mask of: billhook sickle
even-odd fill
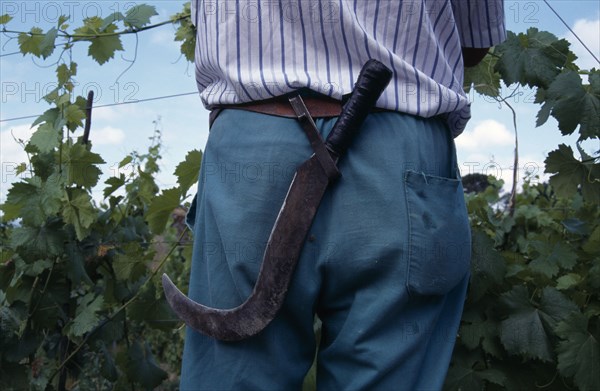
[[[244,303],[232,309],[215,309],[197,303],[185,296],[172,282],[167,275],[163,274],[162,280],[166,298],[174,312],[190,327],[202,333],[223,341],[237,341],[256,334],[266,327],[273,319],[283,303],[307,234],[321,199],[330,180],[325,173],[315,155],[302,164],[294,177],[284,204],[280,211],[267,244],[257,281],[252,293]]]
[[[259,333],[272,321],[283,303],[295,268],[311,225],[321,200],[329,184],[339,176],[336,165],[338,157],[343,155],[352,140],[358,133],[365,118],[391,79],[392,72],[377,60],[369,60],[362,69],[352,93],[330,133],[325,146],[321,145],[324,141],[313,138],[310,143],[318,144],[314,155],[298,168],[269,238],[256,284],[249,298],[238,307],[231,309],[215,309],[197,303],[185,296],[172,282],[167,275],[163,274],[162,281],[167,301],[178,316],[191,328],[220,340],[229,341],[237,341]],[[304,127],[311,121],[303,121]]]

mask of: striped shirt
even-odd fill
[[[393,70],[393,79],[377,103],[377,107],[403,112],[423,117],[444,116],[455,136],[462,132],[470,116],[470,104],[463,90],[463,64],[461,47],[482,48],[494,46],[505,38],[503,0],[192,0],[192,19],[198,30],[195,56],[196,78],[202,101],[208,109],[217,105],[234,104],[271,98],[304,87],[337,99],[350,92],[362,66],[368,59],[375,58]]]

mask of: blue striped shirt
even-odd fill
[[[494,46],[505,38],[503,0],[192,0],[192,19],[198,30],[196,50],[196,78],[202,101],[208,109],[217,105],[234,104],[271,98],[304,87],[337,99],[350,92],[362,66],[368,59],[375,58],[393,70],[394,78],[377,103],[378,107],[425,117],[444,115],[455,137],[462,132],[470,116],[470,104],[462,87],[464,74],[461,47],[482,48]]]

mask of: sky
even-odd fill
[[[173,170],[190,149],[204,149],[208,135],[208,115],[195,91],[194,67],[179,54],[179,43],[173,42],[174,26],[168,25],[137,34],[122,37],[125,52],[117,52],[115,59],[101,66],[87,57],[87,43],[75,44],[73,58],[78,64],[75,93],[84,97],[91,88],[95,93],[95,106],[117,103],[129,104],[93,109],[91,136],[94,152],[101,154],[107,163],[102,168],[105,178],[119,173],[118,164],[130,151],[144,152],[147,148],[157,120],[162,131],[163,155],[158,182],[164,188],[176,185]],[[44,61],[11,54],[19,49],[14,35],[0,34],[0,160],[1,166],[0,203],[4,200],[11,183],[18,179],[13,171],[17,164],[26,161],[26,155],[14,138],[27,140],[33,131],[30,126],[34,119],[4,121],[11,118],[40,114],[50,107],[41,97],[54,87],[56,54]],[[496,175],[506,180],[508,189],[511,183],[514,142],[512,115],[509,109],[476,94],[471,94],[473,116],[464,133],[456,139],[459,166],[463,175],[473,172]],[[115,11],[124,12],[133,5],[143,3],[155,6],[159,15],[152,17],[152,23],[157,23],[180,11],[184,1],[60,1],[1,1],[0,14],[8,13],[14,18],[8,26],[12,30],[27,31],[34,25],[46,30],[55,25],[59,14],[72,15],[72,26],[79,26],[83,17],[96,15],[104,17]],[[555,121],[551,117],[543,127],[535,128],[535,117],[540,106],[533,103],[534,91],[524,90],[509,101],[516,111],[519,137],[519,178],[528,173],[543,175],[543,162],[547,154],[562,142],[575,147],[576,137],[562,137]],[[573,42],[571,48],[579,58],[577,63],[583,70],[600,66],[573,36],[546,4],[541,0],[521,1],[504,0],[507,29],[522,33],[532,26]],[[550,4],[595,54],[600,56],[600,2],[596,0],[549,0]],[[146,102],[135,102],[143,99],[191,92],[191,95]],[[600,145],[596,142],[583,145],[589,151],[600,150]],[[95,198],[101,199],[101,186]]]

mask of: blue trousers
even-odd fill
[[[318,210],[281,311],[270,325],[255,337],[239,342],[220,342],[187,329],[180,385],[183,390],[298,390],[317,353],[317,383],[319,390],[441,390],[451,356],[466,294],[470,257],[470,230],[459,177],[453,140],[445,124],[439,119],[425,119],[399,113],[372,113],[339,165],[342,177],[328,190]],[[243,302],[250,294],[257,277],[266,243],[297,166],[313,154],[305,135],[296,120],[237,110],[224,110],[214,122],[204,154],[197,195],[187,220],[194,229],[194,247],[189,296],[198,302],[217,308],[232,308]],[[317,347],[312,325],[315,313],[322,321],[322,339]],[[317,119],[317,127],[326,138],[336,119]]]

